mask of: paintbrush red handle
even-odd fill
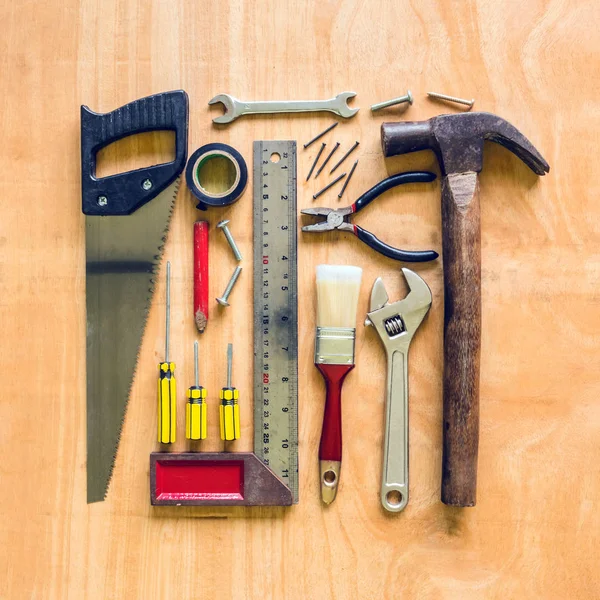
[[[347,374],[353,369],[354,365],[315,364],[323,376],[326,384],[326,397],[323,424],[320,443],[319,454],[321,477],[321,492],[323,501],[328,504],[332,502],[336,495],[341,466],[342,452],[342,427],[341,396],[342,384]]]

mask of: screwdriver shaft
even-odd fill
[[[198,387],[199,385],[199,374],[198,353],[198,341],[194,341],[194,354],[195,376],[195,386]]]
[[[166,302],[165,335],[165,362],[169,363],[169,348],[170,326],[170,266],[171,268],[170,261],[168,261],[166,271]]]
[[[228,344],[227,353],[227,387],[231,388],[232,374],[232,352],[233,352],[231,343]]]

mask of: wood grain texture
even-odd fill
[[[477,467],[478,463],[481,320],[481,256],[480,207],[478,174],[474,172],[445,175],[442,181],[442,237],[444,280],[444,312],[443,421],[443,443],[441,499],[447,505],[461,507],[473,507],[476,503]]]
[[[304,598],[532,599],[547,598],[591,599],[600,597],[597,553],[600,530],[600,377],[600,186],[595,175],[600,126],[599,10],[592,0],[474,1],[261,0],[253,2],[134,0],[15,2],[0,0],[0,87],[0,265],[3,384],[0,399],[0,597],[10,599],[51,598]],[[332,116],[248,117],[216,129],[207,102],[216,93],[229,92],[242,99],[326,98],[347,89],[357,91],[358,116],[339,125],[326,140],[347,149],[359,138],[359,165],[342,201],[344,206],[385,176],[412,168],[438,171],[430,152],[382,160],[378,126],[395,118],[426,119],[447,109],[423,98],[429,90],[476,98],[476,108],[505,116],[539,148],[553,169],[541,180],[507,150],[488,143],[481,175],[482,285],[481,421],[477,507],[467,511],[441,505],[443,284],[441,262],[412,266],[432,287],[434,305],[410,348],[410,504],[401,515],[385,515],[379,501],[386,360],[375,334],[357,323],[356,367],[344,384],[344,474],[336,501],[328,508],[320,504],[317,450],[323,412],[324,382],[312,363],[316,301],[313,267],[323,262],[355,264],[364,268],[359,314],[366,314],[371,281],[382,276],[393,301],[405,293],[398,265],[341,232],[299,237],[300,379],[300,504],[290,509],[202,509],[149,506],[148,456],[155,448],[156,367],[163,351],[164,269],[149,318],[108,500],[88,507],[85,501],[85,418],[84,219],[80,208],[79,105],[105,112],[146,94],[184,88],[190,96],[190,150],[213,140],[233,144],[249,162],[254,139],[309,139],[333,121]],[[209,390],[209,438],[201,447],[219,451],[217,394],[224,381],[226,343],[235,341],[234,378],[241,393],[242,437],[232,448],[251,450],[251,270],[248,258],[228,309],[213,308],[207,330],[200,339],[203,382]],[[389,191],[357,216],[358,223],[399,248],[441,250],[440,187],[437,181]],[[181,188],[165,252],[172,265],[172,350],[182,391],[193,380],[193,224],[198,216],[187,189]],[[211,226],[226,217],[245,257],[251,257],[251,188],[236,205],[207,213]],[[221,292],[236,263],[222,236],[210,236],[211,298]],[[370,113],[369,104],[402,94],[409,86],[417,98],[413,107]],[[299,209],[313,205],[312,194],[323,185],[320,179],[299,185]],[[318,146],[299,151],[299,175],[306,174]],[[177,450],[185,450],[182,392]],[[336,193],[321,197],[318,204],[337,206]]]

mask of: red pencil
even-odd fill
[[[208,265],[208,242],[209,222],[200,220],[195,222],[194,227],[194,315],[196,327],[201,334],[207,326],[208,316],[209,278]]]

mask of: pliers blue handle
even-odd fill
[[[323,232],[337,229],[350,232],[363,242],[381,254],[394,260],[409,262],[425,262],[437,259],[439,254],[433,250],[421,251],[406,251],[392,247],[378,239],[375,235],[348,221],[349,217],[362,209],[387,190],[402,184],[421,182],[430,182],[436,179],[436,174],[429,172],[407,172],[394,175],[381,181],[362,195],[350,206],[340,209],[324,208],[326,207],[304,209],[300,212],[303,214],[326,217],[326,220],[312,225],[303,226],[301,231],[310,232]]]

